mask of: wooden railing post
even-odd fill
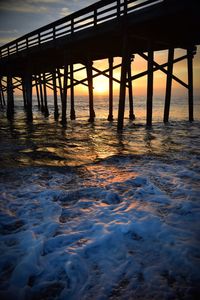
[[[126,0],[124,0],[124,15],[128,14],[127,13],[128,5],[128,1]]]
[[[98,25],[97,24],[97,9],[94,9],[94,26]]]
[[[117,0],[117,17],[120,17],[121,13],[121,0]]]
[[[55,26],[53,26],[53,38],[54,42],[56,38],[56,33]]]
[[[74,19],[72,17],[71,22],[71,34],[75,33],[74,32]]]
[[[26,47],[28,50],[28,38],[26,38]]]
[[[39,31],[38,36],[38,43],[40,46],[41,42],[41,35]]]

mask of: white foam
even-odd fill
[[[9,183],[3,185],[2,222],[1,253],[0,268],[2,281],[0,295],[3,299],[15,297],[20,300],[37,297],[48,299],[72,300],[83,299],[132,299],[139,297],[143,299],[169,299],[178,293],[190,300],[197,291],[197,283],[200,278],[199,265],[199,241],[198,237],[200,225],[199,186],[196,184],[199,176],[196,170],[189,171],[189,164],[187,160],[183,165],[145,158],[132,163],[131,158],[127,159],[118,157],[105,163],[90,165],[89,178],[85,169],[85,177],[79,177],[79,185],[75,184],[68,191],[65,184],[61,185],[61,181],[67,182],[71,176],[69,172],[59,178],[57,171],[51,172],[51,182],[43,180],[43,184],[38,187],[38,176],[42,176],[42,171],[35,169],[35,174],[28,180],[32,183],[29,188],[24,181],[17,189],[11,189]],[[113,167],[118,170],[108,178],[108,169]],[[101,171],[98,176],[98,166]],[[18,172],[23,176],[23,170]]]

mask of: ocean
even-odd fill
[[[97,300],[166,299],[200,299],[200,201],[200,101],[196,97],[194,109],[195,122],[187,122],[187,99],[183,96],[173,97],[169,124],[163,124],[163,99],[155,96],[152,128],[146,129],[145,124],[146,105],[145,97],[137,96],[134,100],[136,118],[133,122],[128,119],[128,107],[126,111],[123,132],[117,133],[117,97],[114,102],[114,122],[107,121],[108,107],[108,98],[104,96],[95,97],[94,103],[96,118],[94,124],[88,123],[88,98],[84,96],[76,96],[75,103],[77,119],[73,121],[69,120],[64,128],[53,116],[53,98],[48,96],[50,117],[45,118],[38,110],[35,98],[33,105],[33,123],[27,123],[21,97],[17,96],[15,103],[15,118],[11,121],[6,120],[6,111],[1,108],[0,115],[0,285],[0,299],[15,300],[31,299],[86,300],[93,299]]]

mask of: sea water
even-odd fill
[[[135,121],[128,121],[128,109],[126,110],[124,131],[117,134],[117,101],[114,102],[114,119],[112,123],[107,121],[108,101],[107,97],[95,97],[96,118],[94,124],[88,123],[88,97],[76,97],[76,121],[68,121],[66,128],[62,126],[59,121],[55,122],[53,116],[53,99],[49,96],[49,109],[50,115],[47,119],[38,111],[35,99],[33,107],[33,123],[27,123],[26,116],[22,106],[22,99],[16,96],[15,117],[11,122],[6,119],[4,109],[0,113],[0,270],[0,298],[9,300],[38,299],[80,300],[97,299],[199,299],[200,295],[200,204],[199,200],[200,184],[200,102],[195,101],[195,120],[192,124],[187,121],[187,100],[183,97],[173,98],[169,125],[162,124],[163,106],[163,99],[157,97],[154,102],[153,128],[145,129],[145,97],[135,97]]]

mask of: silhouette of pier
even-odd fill
[[[54,99],[54,113],[55,119],[59,119],[58,100],[60,96],[62,109],[61,118],[63,124],[67,123],[67,93],[70,89],[70,119],[76,119],[75,106],[74,87],[78,85],[86,85],[88,89],[89,122],[93,122],[95,117],[93,98],[93,79],[101,74],[109,78],[109,105],[108,120],[113,121],[113,82],[119,82],[118,130],[123,129],[126,93],[128,89],[129,101],[129,119],[135,119],[133,100],[132,82],[143,76],[147,76],[146,122],[147,126],[152,126],[153,94],[153,75],[155,71],[160,70],[166,74],[166,89],[163,121],[168,123],[169,117],[171,93],[173,79],[188,90],[188,110],[189,120],[193,122],[193,57],[196,52],[196,47],[200,42],[199,30],[200,26],[200,7],[199,0],[102,0],[98,2],[25,35],[5,45],[0,48],[0,106],[7,106],[7,117],[12,119],[14,112],[14,89],[20,89],[23,93],[24,107],[27,112],[28,119],[32,121],[32,90],[34,86],[37,94],[38,107],[48,117],[48,105],[47,88],[53,89]],[[173,74],[173,64],[187,59],[188,82],[186,83]],[[133,76],[131,72],[131,63],[134,63],[134,57],[137,54],[147,61],[147,70]],[[168,50],[168,63],[158,64],[154,59],[154,53],[160,50]],[[109,66],[106,70],[101,71],[93,66],[93,61],[108,58]],[[176,48],[186,49],[186,54],[175,59],[174,52]],[[75,73],[86,69],[86,78],[79,80],[75,79]],[[121,68],[121,76],[120,80],[113,77],[113,71],[117,68]],[[114,57],[121,57],[121,64],[114,65]]]

